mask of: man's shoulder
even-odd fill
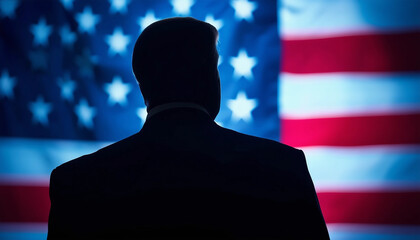
[[[265,138],[250,135],[242,133],[229,129],[220,127],[221,130],[226,137],[240,146],[245,149],[246,148],[255,151],[274,152],[286,154],[297,154],[302,151],[293,147],[280,142]]]
[[[99,191],[98,187],[104,185],[104,179],[107,179],[108,174],[111,173],[123,175],[115,168],[119,162],[118,155],[125,151],[125,148],[129,147],[129,141],[124,139],[104,147],[92,153],[81,156],[64,163],[55,168],[51,173],[50,178],[50,187],[54,185],[56,194],[72,198],[73,197],[82,196],[91,192]]]
[[[91,154],[84,155],[77,158],[64,163],[58,166],[52,170],[50,178],[50,187],[53,181],[55,185],[60,185],[60,187],[64,189],[68,188],[72,188],[79,184],[79,180],[81,175],[89,171],[87,167],[89,162],[95,158],[91,157],[96,153]]]
[[[132,147],[133,138],[137,135],[135,133],[134,135],[113,143],[101,148],[94,152],[83,155],[74,159],[68,161],[56,167],[53,171],[56,175],[63,174],[71,172],[77,172],[80,174],[87,171],[92,170],[100,164],[103,163],[109,159],[112,160],[116,156],[121,153],[126,151],[126,149]]]

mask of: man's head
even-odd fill
[[[210,24],[191,18],[170,18],[153,23],[144,30],[137,40],[133,52],[132,63],[133,71],[140,86],[148,111],[156,106],[167,103],[176,102],[190,102],[198,104],[204,107],[214,119],[219,112],[220,104],[220,81],[217,68],[218,56],[216,45],[218,34],[217,30]]]

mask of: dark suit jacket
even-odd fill
[[[220,127],[204,112],[194,109],[170,109],[157,114],[148,120],[140,132],[123,140],[102,149],[92,154],[86,155],[57,167],[51,174],[50,189],[51,208],[50,213],[48,239],[78,238],[143,239],[158,238],[193,237],[197,239],[223,238],[238,239],[306,239],[328,239],[328,234],[308,170],[303,152],[275,141],[250,136]]]

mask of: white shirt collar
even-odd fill
[[[195,103],[187,102],[172,102],[170,103],[159,105],[151,109],[147,116],[146,120],[151,118],[153,116],[160,112],[170,109],[179,108],[191,108],[200,110],[204,112],[208,115],[210,116],[210,115],[206,109],[200,105]]]

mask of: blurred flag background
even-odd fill
[[[219,66],[222,88],[221,111],[216,120],[222,126],[249,134],[280,141],[305,151],[308,165],[332,239],[420,239],[420,1],[414,0],[277,0],[199,0],[111,0],[107,1],[85,0],[0,0],[0,239],[45,239],[49,209],[48,184],[51,170],[62,163],[138,132],[148,115],[131,69],[131,52],[137,37],[145,27],[156,20],[176,16],[191,16],[213,24],[219,31]]]

